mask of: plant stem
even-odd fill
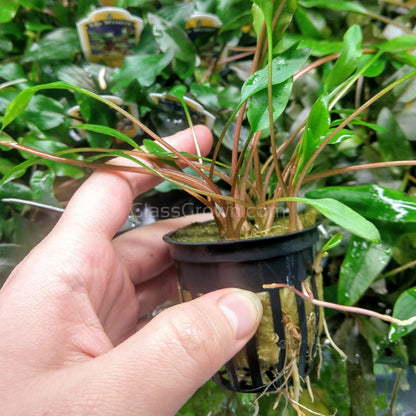
[[[267,31],[268,49],[268,98],[269,120],[270,135],[271,145],[271,152],[273,157],[273,161],[274,169],[277,175],[278,183],[283,183],[279,162],[276,145],[276,141],[274,129],[273,111],[272,72],[273,50],[273,23],[268,23],[266,27]],[[277,21],[281,14],[286,1],[281,1],[278,10],[277,10],[273,20],[277,23]],[[284,196],[287,196],[287,192],[285,187],[282,187],[282,189]]]
[[[416,316],[412,316],[411,318],[405,320],[401,320],[385,314],[381,314],[377,312],[370,310],[358,307],[344,305],[340,305],[335,303],[319,300],[313,297],[312,293],[308,293],[303,286],[304,293],[298,290],[292,286],[282,283],[263,284],[263,289],[273,289],[286,288],[290,290],[299,296],[303,299],[315,305],[336,310],[369,316],[372,317],[401,326],[407,326],[412,324],[416,322]]]
[[[408,263],[394,269],[381,275],[380,276],[378,280],[384,279],[385,278],[390,277],[408,269],[412,268],[416,266],[416,260],[415,260]]]
[[[315,160],[328,143],[332,140],[335,135],[362,112],[379,99],[394,88],[409,79],[416,75],[416,71],[412,71],[412,72],[393,82],[373,96],[356,110],[341,123],[338,126],[321,144],[314,153],[309,159],[305,165],[302,171],[299,175],[295,188],[295,194],[297,194],[301,185],[304,183],[304,179],[307,173]]]
[[[400,384],[400,380],[403,374],[403,370],[401,367],[397,372],[395,381],[389,405],[389,408],[387,413],[386,416],[393,416],[394,414],[394,404],[396,400]]]
[[[399,161],[395,161],[377,162],[359,165],[349,166],[311,174],[304,178],[302,182],[304,184],[321,179],[328,177],[350,172],[368,169],[384,168],[388,167],[397,166],[416,166],[416,160],[401,160]]]
[[[401,7],[405,8],[409,10],[410,10],[414,7],[412,5],[408,4],[405,2],[398,0],[380,0],[386,3]]]

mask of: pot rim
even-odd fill
[[[265,242],[273,240],[282,240],[289,239],[295,236],[303,234],[318,228],[321,223],[318,221],[312,226],[304,228],[304,229],[277,235],[271,235],[255,237],[251,237],[242,239],[238,239],[217,241],[206,241],[190,242],[177,240],[171,237],[179,230],[188,226],[196,224],[205,224],[213,222],[213,220],[203,221],[204,222],[197,221],[176,229],[168,233],[163,236],[163,240],[168,243],[173,245],[182,246],[192,246],[196,247],[201,246],[227,246],[235,244],[253,244],[254,241],[263,241]]]

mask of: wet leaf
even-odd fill
[[[352,305],[356,303],[378,276],[390,260],[392,251],[391,247],[385,244],[374,244],[364,239],[353,236],[350,241],[348,250],[343,261],[340,271],[338,290],[338,303],[346,305]]]
[[[269,111],[268,92],[266,88],[256,94],[251,98],[248,110],[248,119],[253,133],[260,130],[267,129],[270,124]],[[293,82],[292,78],[289,79],[272,87],[272,97],[273,121],[275,121],[284,111],[288,102],[292,88]]]
[[[293,48],[291,48],[283,54],[273,59],[272,64],[272,85],[280,84],[292,76],[302,67],[309,55],[309,50],[303,49],[298,50]],[[268,81],[268,66],[254,73],[244,84],[241,91],[241,96],[240,105],[255,94],[262,90],[267,89]]]
[[[365,185],[354,187],[327,187],[309,191],[306,196],[312,198],[333,198],[347,205],[365,217],[380,224],[380,229],[390,224],[392,230],[396,230],[396,232],[405,231],[409,232],[416,231],[416,197],[409,197],[398,191],[392,190],[376,185]]]
[[[397,300],[394,306],[393,313],[393,317],[401,320],[405,320],[410,318],[416,316],[416,287],[412,287],[401,294]],[[415,330],[416,328],[416,321],[412,325],[402,326],[395,324],[391,324],[389,334],[389,338],[393,341],[397,340],[407,334]]]
[[[389,324],[378,319],[364,317],[360,317],[358,321],[360,332],[366,339],[372,351],[375,363],[380,364],[388,365],[404,369],[408,367],[409,363],[408,355],[406,346],[403,340],[391,341],[388,336],[389,328]]]

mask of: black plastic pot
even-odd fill
[[[182,295],[184,301],[221,288],[234,287],[250,290],[257,293],[269,292],[276,344],[279,348],[278,361],[267,369],[260,367],[256,337],[252,338],[246,346],[247,368],[236,368],[235,359],[230,361],[213,377],[216,383],[232,391],[249,392],[276,391],[290,381],[285,373],[286,354],[285,325],[282,312],[280,290],[274,289],[266,291],[262,285],[270,283],[283,283],[291,285],[300,290],[302,282],[309,276],[311,287],[315,297],[318,297],[312,265],[315,255],[315,245],[318,239],[317,227],[313,227],[298,232],[268,237],[242,240],[200,243],[189,243],[177,241],[174,232],[165,236],[164,240],[170,244],[169,248],[178,270]],[[298,358],[299,377],[303,378],[310,373],[316,355],[319,321],[319,308],[314,308],[316,330],[312,332],[314,339],[308,339],[307,315],[304,300],[296,296],[299,324],[300,346]]]

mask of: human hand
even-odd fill
[[[134,197],[158,183],[154,177],[139,174],[101,171],[93,174],[75,194],[55,228],[15,269],[0,292],[0,382],[1,414],[6,416],[33,415],[118,415],[157,416],[174,415],[199,386],[206,381],[253,336],[261,317],[261,305],[255,295],[235,289],[226,289],[208,294],[190,302],[170,307],[140,328],[141,319],[163,301],[177,297],[175,272],[162,235],[188,222],[189,218],[161,221],[129,232],[112,239],[128,216]],[[182,151],[195,152],[190,130],[173,135],[170,139]],[[197,134],[202,153],[206,154],[211,146],[211,135],[205,127],[197,126]]]

